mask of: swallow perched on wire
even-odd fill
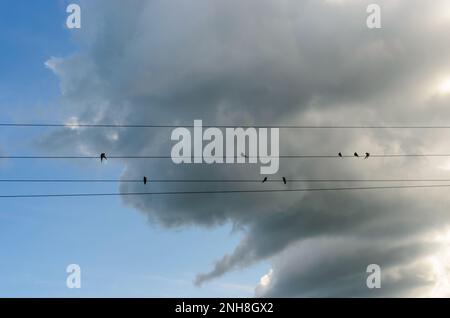
[[[266,182],[268,178],[267,177],[263,177],[265,178],[262,180],[262,183],[265,183]]]
[[[241,156],[245,158],[249,158],[248,155],[247,155],[243,153],[241,153]]]
[[[358,153],[356,151],[354,154],[355,157],[359,157]]]
[[[287,181],[285,177],[282,177],[283,183],[286,184],[287,184]]]
[[[148,184],[147,183],[147,177],[145,176],[144,175],[143,180],[144,185]]]
[[[106,154],[105,153],[101,153],[100,155],[100,159],[102,163],[104,161],[102,160],[107,160]]]
[[[343,158],[343,156],[341,152],[339,152],[338,155],[340,158]]]
[[[366,152],[365,155],[364,159],[368,159],[370,157],[370,153]]]

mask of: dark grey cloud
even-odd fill
[[[447,117],[449,96],[438,92],[438,83],[450,74],[450,44],[445,40],[450,21],[443,13],[447,1],[436,1],[432,5],[419,1],[381,1],[383,29],[370,31],[365,25],[367,1],[315,1],[273,0],[191,1],[130,1],[125,8],[120,1],[82,1],[83,27],[76,35],[81,51],[69,57],[48,59],[47,65],[60,78],[63,104],[67,117],[82,122],[192,124],[195,118],[210,124],[353,124],[442,123]],[[418,291],[425,295],[434,280],[416,278],[431,269],[424,265],[424,259],[441,250],[429,236],[437,230],[444,231],[450,220],[447,214],[448,199],[445,190],[430,190],[335,192],[318,193],[126,197],[122,200],[148,216],[151,221],[165,227],[202,226],[209,227],[231,222],[245,236],[234,251],[217,261],[214,268],[196,278],[198,284],[264,259],[270,259],[274,264],[269,285],[257,288],[257,295],[318,296],[372,295],[363,288],[366,262],[378,263],[395,276],[376,294],[399,296]],[[440,131],[356,130],[282,130],[280,152],[284,154],[334,154],[338,152],[407,153],[444,153],[450,145]],[[434,178],[449,174],[450,163],[443,159],[373,159],[367,161],[339,160],[281,160],[278,178],[282,176],[300,178]],[[128,129],[86,129],[64,130],[42,137],[41,146],[65,153],[76,150],[81,153],[98,154],[100,149],[108,153],[142,155],[171,153],[170,129]],[[155,178],[259,178],[259,167],[245,165],[223,166],[177,166],[167,161],[123,160],[123,178],[133,178],[145,175]],[[150,185],[146,190],[186,190],[186,185]],[[196,185],[195,189],[231,189],[237,185]],[[122,183],[120,191],[142,191],[142,185]],[[315,261],[302,266],[305,253]],[[322,243],[328,238],[336,238],[337,242]],[[272,184],[273,188],[283,188],[282,184]],[[325,281],[336,282],[334,289]],[[268,185],[252,185],[262,189]]]

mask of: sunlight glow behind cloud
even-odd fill
[[[440,94],[445,95],[449,93],[450,93],[450,78],[448,78],[442,81],[441,82],[438,87],[438,90]]]

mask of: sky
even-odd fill
[[[366,7],[375,1],[345,0],[226,0],[130,1],[126,8],[120,0],[81,1],[82,29],[66,29],[66,1],[29,2],[0,0],[0,105],[2,122],[55,122],[59,123],[192,125],[196,118],[213,125],[363,125],[448,125],[450,93],[450,3],[445,0],[380,0],[382,28],[368,29]],[[392,189],[359,191],[289,192],[159,196],[22,199],[1,199],[0,228],[0,296],[73,297],[85,296],[200,297],[445,297],[449,295],[450,219],[448,213],[449,199],[446,189],[427,189]],[[119,155],[169,155],[172,145],[170,128],[0,128],[0,153],[7,155],[69,155],[96,156],[102,152]],[[78,178],[133,179],[142,177],[174,179],[260,179],[259,165],[175,165],[169,160],[139,160],[127,158],[100,163],[96,160],[0,160],[1,178]],[[384,154],[446,154],[450,146],[445,129],[281,129],[280,134],[280,154],[328,155],[361,153]],[[327,159],[281,160],[279,172],[269,178],[308,179],[425,179],[450,178],[450,161],[445,157],[373,157],[367,160]],[[32,193],[176,191],[236,189],[234,184],[140,184],[121,182],[117,184],[0,184],[1,194]],[[67,289],[65,266],[78,263],[82,271],[82,289]],[[383,283],[378,290],[366,287],[367,265],[379,264]],[[298,184],[240,184],[238,189],[296,189]],[[314,187],[318,184],[308,183],[299,186]],[[343,183],[322,186],[349,186]]]

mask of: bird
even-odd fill
[[[365,158],[363,159],[368,159],[370,155],[370,153],[366,152],[365,154]]]
[[[358,153],[356,151],[354,154],[355,157],[359,157]]]
[[[340,158],[343,158],[343,156],[341,152],[339,152],[338,155]]]
[[[284,176],[282,179],[284,184],[288,183],[287,182],[286,178]]]
[[[100,159],[102,163],[104,161],[102,160],[107,160],[106,154],[105,153],[101,153],[100,155]]]
[[[248,157],[246,154],[242,153],[241,152],[241,156],[245,158],[249,158]]]
[[[268,178],[266,177],[265,176],[262,182],[263,183],[265,183],[266,182]]]
[[[144,185],[148,184],[147,183],[147,177],[145,176],[144,175],[143,180]]]

